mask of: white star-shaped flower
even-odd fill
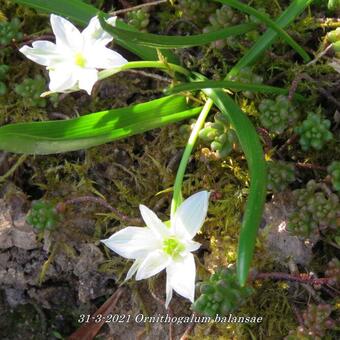
[[[98,69],[107,69],[121,66],[128,61],[116,52],[105,47],[112,40],[112,36],[103,30],[97,17],[92,18],[88,26],[81,32],[69,21],[59,16],[52,14],[50,18],[52,29],[56,38],[56,44],[49,41],[36,41],[32,43],[32,47],[25,45],[20,50],[26,57],[39,64],[45,66],[49,72],[50,79],[49,88],[51,92],[67,92],[82,89],[91,94],[93,86],[98,79]],[[113,25],[115,24],[116,16],[107,20],[107,22]]]
[[[187,198],[177,209],[170,221],[169,227],[158,218],[155,213],[145,206],[140,204],[140,212],[147,227],[127,227],[114,234],[109,238],[102,241],[106,246],[123,257],[135,260],[127,274],[126,281],[136,273],[136,280],[146,279],[166,269],[167,278],[166,281],[166,308],[168,307],[174,290],[180,295],[188,299],[192,302],[194,301],[196,268],[193,254],[191,253],[199,248],[201,244],[192,240],[195,235],[201,228],[206,218],[210,193],[206,191],[201,191]]]

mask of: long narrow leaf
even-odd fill
[[[172,36],[152,34],[150,33],[134,32],[117,28],[108,24],[101,18],[99,18],[103,28],[115,38],[132,42],[136,44],[156,48],[166,49],[177,48],[182,48],[205,45],[214,41],[224,39],[231,36],[235,36],[246,33],[256,28],[255,24],[248,23],[225,28],[212,32],[189,36]]]
[[[245,154],[248,164],[251,181],[240,233],[238,255],[237,260],[238,278],[242,287],[246,282],[254,250],[258,227],[261,221],[266,194],[267,171],[262,148],[258,135],[252,123],[230,96],[226,94],[221,90],[215,89],[205,89],[204,91],[226,117],[234,128],[242,149]],[[202,75],[196,74],[194,81],[206,80]]]
[[[68,120],[11,124],[0,127],[0,149],[6,151],[18,153],[37,154],[45,154],[58,153],[83,149],[102,144],[118,139],[123,138],[152,129],[195,116],[199,113],[200,108],[191,108],[187,105],[184,97],[180,96],[170,96],[145,103],[123,108],[99,112],[83,116],[79,118]]]
[[[273,21],[266,15],[247,5],[240,2],[236,0],[213,0],[227,5],[228,5],[257,18],[271,28],[288,44],[307,62],[311,59],[309,56],[299,44],[291,37],[278,25]]]
[[[184,91],[192,91],[211,88],[216,88],[229,89],[233,91],[250,91],[263,93],[280,94],[285,95],[289,94],[289,90],[277,87],[259,84],[249,84],[232,81],[212,81],[208,80],[206,81],[190,82],[186,83],[182,83],[173,87],[165,88],[165,94],[173,94],[178,93]],[[296,93],[294,95],[295,99],[304,100],[304,97]]]
[[[44,12],[57,14],[69,19],[79,24],[84,25],[88,24],[91,18],[99,14],[106,15],[95,7],[91,5],[87,4],[80,0],[14,0],[16,3],[28,6],[37,10]],[[137,45],[127,40],[116,38],[118,44],[145,60],[158,60],[157,52],[153,49]],[[135,31],[137,30],[120,20],[116,20],[116,25],[118,28],[131,31]],[[170,51],[164,51],[163,54],[169,62],[178,63],[178,58]]]
[[[229,72],[227,76],[233,76],[237,74],[241,69],[254,63],[272,44],[278,36],[277,32],[272,29],[268,29],[257,41]],[[314,1],[312,0],[294,0],[290,5],[275,22],[277,26],[283,28],[289,25],[299,15]]]

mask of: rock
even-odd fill
[[[302,240],[295,236],[290,235],[286,229],[289,216],[294,209],[290,202],[292,202],[289,194],[285,193],[274,196],[271,202],[265,204],[264,218],[266,222],[266,226],[262,229],[260,231],[265,238],[265,247],[267,251],[272,257],[275,260],[286,266],[290,258],[292,260],[297,264],[306,265],[312,260],[312,248],[317,240]]]
[[[0,202],[0,249],[7,249],[13,246],[13,244],[11,234],[12,227],[13,225],[9,207],[6,205],[5,201],[1,199]]]
[[[9,205],[2,199],[0,199],[0,249],[7,249],[11,247],[15,246],[22,249],[29,250],[34,249],[38,247],[35,234],[32,227],[26,223],[26,213],[14,213]]]

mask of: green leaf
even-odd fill
[[[278,38],[278,34],[272,29],[268,29],[257,41],[237,63],[230,71],[227,76],[233,76],[237,75],[240,70],[245,67],[253,64],[265,51],[269,49],[273,42]],[[294,0],[290,5],[281,15],[275,22],[278,27],[283,28],[287,26],[294,21],[296,17],[302,13],[314,0]]]
[[[185,97],[181,96],[169,96],[145,103],[123,108],[116,109],[94,113],[70,120],[10,124],[0,127],[0,149],[6,151],[18,153],[37,154],[45,154],[58,153],[83,149],[102,144],[118,139],[126,137],[195,116],[199,113],[201,107],[191,108],[187,105]]]
[[[292,38],[278,25],[273,21],[266,15],[247,5],[240,2],[236,0],[213,0],[227,5],[228,5],[257,18],[271,28],[288,44],[303,58],[305,62],[310,61],[310,57],[298,43]]]
[[[109,17],[105,13],[101,12],[95,7],[85,3],[80,0],[14,0],[17,4],[25,5],[40,11],[57,14],[81,25],[87,25],[91,18],[99,14]],[[153,49],[137,45],[127,40],[124,40],[117,38],[116,42],[123,47],[145,60],[158,60],[157,52]],[[163,54],[169,62],[175,63],[179,63],[178,58],[170,51],[164,51]],[[131,31],[135,31],[137,30],[120,20],[116,20],[116,25],[118,28]]]
[[[213,88],[229,89],[232,91],[248,91],[264,93],[278,94],[289,95],[289,90],[277,87],[259,84],[239,83],[241,82],[223,80],[225,81],[212,81],[208,80],[206,81],[190,82],[186,83],[182,83],[173,87],[170,87],[164,90],[165,94],[173,94],[178,93],[184,91],[192,91],[204,89]],[[294,97],[299,100],[305,100],[304,97],[296,93],[295,92]]]
[[[225,28],[212,32],[189,36],[172,36],[152,34],[151,33],[133,32],[117,28],[107,24],[103,18],[99,17],[103,29],[116,38],[132,42],[136,44],[156,48],[166,49],[177,48],[186,48],[188,47],[205,45],[214,41],[224,39],[231,36],[234,36],[246,33],[256,28],[256,25],[251,23],[243,24]]]
[[[261,222],[265,199],[266,195],[267,171],[261,143],[255,128],[249,119],[232,98],[221,90],[205,89],[203,92],[210,98],[232,125],[237,135],[239,142],[247,160],[251,180],[248,197],[242,222],[239,241],[237,263],[237,274],[241,286],[245,285],[254,251],[258,228]],[[206,78],[199,74],[195,74],[194,81],[204,80]]]

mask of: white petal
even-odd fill
[[[180,261],[176,262],[172,262],[167,268],[167,275],[169,278],[169,283],[174,290],[180,295],[188,299],[192,302],[194,301],[195,287],[195,280],[196,272],[194,258],[192,254],[188,254]]]
[[[52,14],[50,18],[52,29],[56,37],[56,43],[58,47],[69,49],[76,51],[81,49],[83,45],[83,38],[79,30],[70,22],[62,17]]]
[[[79,85],[78,83],[79,88],[85,90],[90,96],[94,85],[98,79],[98,72],[96,69],[86,68],[78,68],[76,72],[76,76],[78,81],[79,81]]]
[[[135,259],[148,256],[147,254],[160,246],[159,242],[156,239],[153,234],[148,228],[132,227],[128,227],[121,230],[114,234],[109,238],[101,241],[109,248],[121,256],[131,259]]]
[[[188,198],[179,206],[174,215],[173,221],[171,223],[173,228],[175,229],[176,233],[181,234],[186,231],[191,239],[199,231],[203,224],[206,217],[208,208],[208,204],[210,193],[206,191],[202,191],[193,195]]]
[[[193,252],[197,250],[201,247],[201,244],[197,242],[191,240],[187,242],[185,242],[186,251],[189,252]]]
[[[154,212],[147,207],[143,205],[139,205],[139,207],[142,217],[148,228],[150,228],[154,233],[156,235],[160,238],[163,238],[169,235],[169,231],[170,231],[166,226],[157,216]]]
[[[26,45],[22,47],[19,51],[25,55],[29,59],[41,65],[50,66],[65,61],[65,57],[61,54],[56,45],[51,42],[47,41],[37,41],[32,44],[33,48]]]
[[[143,261],[139,267],[136,276],[136,280],[139,280],[148,278],[158,273],[168,266],[171,261],[171,258],[162,251],[160,250],[155,250],[147,255],[147,256]]]
[[[170,283],[168,272],[168,268],[167,270],[166,287],[166,295],[165,308],[167,309],[171,300],[173,295],[173,291],[172,287]]]
[[[66,67],[64,68],[59,67],[56,69],[50,70],[49,73],[50,81],[49,85],[49,89],[53,92],[66,92],[66,91],[71,89],[76,85],[77,81],[72,71]]]
[[[138,259],[137,260],[136,259],[130,268],[126,276],[125,281],[129,280],[136,272],[138,269],[141,263],[141,261],[142,260]]]
[[[87,47],[84,51],[87,61],[89,67],[100,69],[106,69],[118,67],[123,65],[127,63],[128,61],[118,53],[110,49],[103,47],[97,47],[91,46],[90,50]]]
[[[102,46],[106,46],[113,38],[110,34],[103,30],[100,24],[98,17],[96,16],[91,19],[88,26],[84,29],[82,33],[84,40],[85,44],[91,45],[95,44],[99,44]],[[113,26],[115,26],[116,21],[117,17],[112,17],[105,21]]]

